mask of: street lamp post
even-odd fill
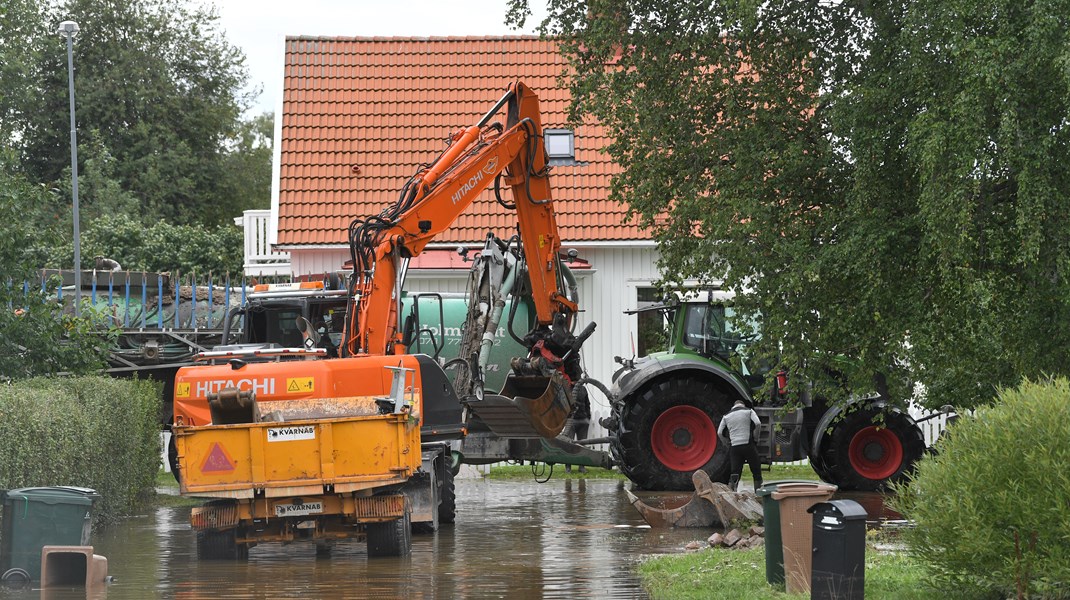
[[[78,24],[73,21],[63,21],[59,26],[58,33],[66,39],[67,44],[69,84],[72,176],[73,215],[74,257],[74,282],[75,286],[74,305],[75,317],[79,316],[81,291],[80,239],[80,226],[78,186],[77,141],[75,113],[75,100],[73,54],[73,41],[79,30]]]

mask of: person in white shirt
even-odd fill
[[[741,401],[736,401],[731,410],[722,417],[718,431],[719,436],[728,438],[730,445],[730,478],[729,485],[733,491],[737,490],[743,467],[744,462],[749,464],[754,481],[754,487],[756,491],[762,484],[761,465],[757,450],[757,440],[760,427],[760,421],[754,410],[749,408]]]

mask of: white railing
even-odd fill
[[[269,243],[270,210],[245,210],[242,217],[235,218],[235,223],[243,227],[244,235],[244,251],[243,268],[246,276],[253,276],[258,277],[269,276],[274,277],[291,275],[291,265],[289,253],[273,251]]]

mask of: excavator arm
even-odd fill
[[[446,149],[436,160],[420,169],[405,185],[397,201],[378,215],[353,221],[348,232],[354,268],[344,354],[353,356],[404,354],[403,327],[400,321],[402,287],[409,259],[418,256],[432,240],[454,225],[481,192],[493,184],[500,204],[514,210],[535,312],[535,326],[524,339],[532,355],[514,362],[513,369],[527,378],[545,376],[553,389],[570,382],[569,371],[577,371],[575,355],[570,369],[558,355],[572,355],[594,327],[577,337],[570,332],[578,305],[562,291],[558,254],[561,246],[548,176],[538,96],[518,81],[478,123],[453,133]],[[571,403],[568,391],[550,389],[534,399],[517,397],[514,404],[530,417],[533,412],[553,415],[530,418],[541,436],[555,435],[563,425]],[[506,203],[500,197],[500,182],[511,188],[513,204]],[[503,107],[507,110],[505,126],[490,121]],[[538,388],[527,384],[525,390]]]
[[[561,246],[547,173],[545,151],[542,144],[538,97],[520,82],[514,83],[506,94],[479,123],[453,134],[449,148],[433,162],[410,179],[397,203],[376,218],[356,221],[351,228],[351,245],[354,249],[354,302],[347,347],[349,354],[404,354],[397,307],[404,262],[420,254],[428,243],[452,226],[484,189],[493,184],[500,174],[512,189],[519,230],[527,262],[538,326],[550,326],[557,315],[571,315],[578,307],[560,291],[557,255]],[[503,105],[507,105],[507,124],[505,128],[487,122]]]

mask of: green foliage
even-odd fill
[[[986,592],[1000,598],[1015,596],[1070,598],[1070,475],[1066,467],[1070,462],[1070,381],[1061,378],[1045,383],[1025,383],[1018,388],[1001,392],[997,404],[980,408],[950,427],[938,444],[938,454],[921,461],[911,483],[898,490],[896,509],[917,524],[915,529],[904,535],[910,551],[920,561],[931,566],[940,585],[972,591],[977,597]]]
[[[211,228],[193,225],[174,225],[160,220],[147,227],[126,213],[100,216],[83,232],[81,244],[83,260],[87,257],[102,256],[116,260],[124,270],[160,272],[173,272],[207,274],[241,274],[243,255],[243,230],[230,223]],[[65,246],[53,250],[48,259],[51,266],[72,265],[72,248]]]
[[[20,176],[11,174],[0,160],[0,279],[0,352],[0,380],[17,379],[58,372],[87,373],[102,369],[110,340],[109,335],[102,335],[92,327],[92,314],[88,311],[84,318],[78,319],[63,313],[63,307],[55,302],[57,281],[48,281],[43,291],[39,284],[35,266],[43,264],[41,244],[51,238],[48,234],[41,236],[26,224],[25,214],[48,197],[47,192],[38,186],[33,186]],[[26,288],[24,282],[34,282]]]
[[[56,204],[70,207],[69,176],[70,139],[67,46],[55,33],[57,22],[68,19],[77,21],[81,28],[73,46],[76,101],[82,179],[88,218],[117,210],[133,210],[147,223],[162,219],[181,224],[220,224],[248,209],[268,205],[271,165],[269,117],[260,116],[245,122],[240,117],[253,96],[242,91],[247,77],[243,54],[225,40],[215,8],[193,0],[150,0],[132,3],[107,0],[65,0],[55,3],[37,3],[17,0],[0,11],[4,34],[0,47],[0,139],[18,151],[20,168],[34,181],[46,182],[62,190]]]
[[[644,561],[637,567],[644,587],[654,599],[699,599],[714,598],[728,600],[781,600],[809,598],[809,594],[788,594],[766,583],[764,547],[742,550],[709,549],[683,555],[665,555]],[[869,547],[866,556],[865,597],[872,600],[946,600],[969,597],[964,595],[933,590],[924,584],[926,570],[924,565],[906,556],[881,553]]]
[[[1070,265],[1070,173],[1063,167],[1070,162],[1070,78],[1067,71],[1070,30],[1060,15],[1070,14],[1070,0],[1049,2],[912,0],[895,3],[740,2],[549,0],[542,32],[560,37],[569,68],[573,120],[597,119],[614,140],[605,150],[623,169],[610,191],[658,241],[665,286],[721,280],[731,289],[751,293],[736,300],[741,313],[763,315],[765,354],[780,350],[788,366],[826,389],[887,390],[895,397],[908,397],[914,381],[925,384],[928,405],[974,406],[990,400],[999,385],[1015,385],[1023,378],[1070,372]],[[510,0],[510,19],[522,21],[528,1]]]
[[[238,94],[247,79],[242,52],[227,43],[218,27],[218,16],[213,9],[181,0],[153,0],[135,3],[107,2],[99,0],[67,0],[52,13],[52,20],[69,19],[79,22],[81,28],[75,47],[77,113],[80,127],[99,132],[103,144],[116,156],[116,172],[124,188],[142,200],[147,211],[156,217],[182,222],[218,223],[230,215],[219,212],[227,207],[227,198],[220,196],[219,184],[226,179],[223,159],[225,141],[233,135],[247,100]],[[46,46],[46,56],[40,65],[43,84],[39,111],[27,139],[26,151],[32,173],[42,181],[58,180],[68,161],[60,151],[69,141],[66,47],[58,42]]]
[[[137,509],[152,495],[160,460],[158,416],[161,393],[156,384],[146,381],[94,377],[72,378],[37,378],[15,383],[0,384],[0,488],[70,485],[94,488],[102,497],[97,505],[96,522],[107,522]]]

